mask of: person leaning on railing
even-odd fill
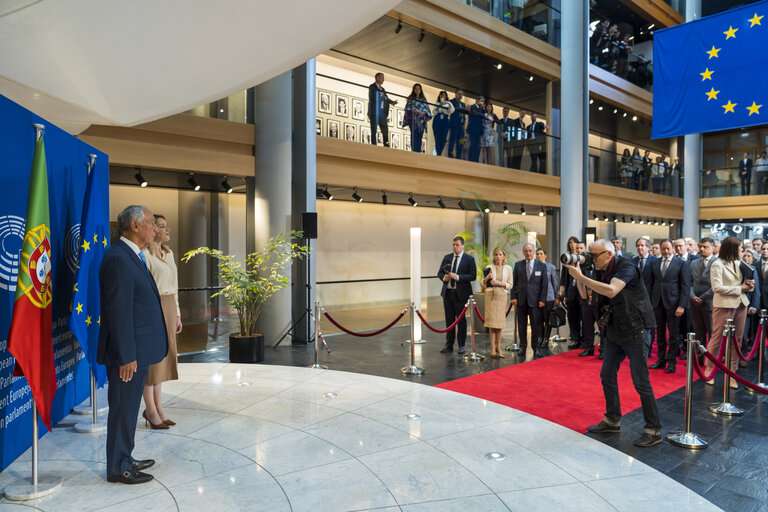
[[[619,175],[620,181],[622,185],[628,188],[632,188],[633,175],[631,167],[632,163],[632,159],[628,148],[625,148],[622,155],[620,159],[619,171]]]
[[[440,91],[433,113],[434,114],[432,126],[435,140],[435,147],[436,155],[441,156],[446,145],[450,124],[450,117],[454,112],[454,105],[448,100],[448,95],[446,91]]]
[[[406,104],[403,125],[408,127],[411,132],[411,146],[413,152],[421,153],[422,149],[422,140],[426,127],[427,121],[432,118],[432,114],[420,84],[417,83],[413,85],[411,94],[408,96]]]

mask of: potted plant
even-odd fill
[[[301,239],[304,234],[300,231],[293,231],[289,233],[281,233],[269,239],[263,249],[247,255],[245,262],[245,266],[232,255],[224,254],[221,250],[202,247],[188,251],[181,260],[185,262],[202,253],[218,260],[219,276],[225,286],[211,297],[223,296],[229,306],[236,310],[239,318],[239,333],[231,334],[229,340],[230,362],[239,363],[250,363],[262,361],[264,357],[264,334],[255,330],[255,325],[264,304],[277,292],[290,284],[289,279],[281,273],[291,263],[308,255],[311,248],[295,244],[292,240]]]

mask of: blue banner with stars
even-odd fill
[[[764,124],[768,123],[768,35],[768,1],[762,1],[670,28],[654,32],[654,75],[652,135],[654,139]]]
[[[66,324],[79,342],[99,387],[103,386],[107,379],[105,367],[97,362],[97,350],[100,319],[99,268],[104,254],[109,244],[109,235],[108,198],[104,197],[102,191],[106,189],[108,181],[108,171],[97,161],[93,166],[88,176],[82,212],[77,263],[72,298],[72,309]]]

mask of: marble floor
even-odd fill
[[[260,510],[267,511],[501,511],[512,510],[607,511],[720,510],[696,493],[640,461],[598,441],[514,409],[413,382],[339,371],[270,365],[239,365],[216,363],[181,363],[179,380],[164,384],[166,413],[179,424],[166,431],[149,430],[139,422],[134,456],[156,458],[152,483],[134,486],[105,483],[104,434],[77,434],[65,422],[40,441],[40,474],[56,474],[64,480],[62,491],[47,498],[18,503],[0,500],[0,512],[19,510],[72,511]],[[29,451],[0,474],[0,488],[30,472]]]

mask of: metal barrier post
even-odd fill
[[[702,449],[708,447],[708,441],[698,435],[691,432],[692,404],[692,394],[694,358],[696,355],[694,351],[695,337],[695,333],[688,333],[686,380],[686,384],[684,410],[684,431],[680,432],[671,432],[667,434],[666,439],[672,444],[680,447],[692,449]]]
[[[513,306],[511,313],[513,316],[513,344],[509,345],[505,348],[506,351],[510,351],[519,352],[520,348],[517,337],[517,329],[516,310],[516,306]]]
[[[310,368],[321,369],[327,369],[327,366],[319,365],[319,354],[320,332],[320,327],[319,323],[320,317],[320,306],[319,299],[316,298],[314,304],[314,318],[315,322],[314,329],[314,364],[311,365]]]
[[[768,326],[768,310],[762,308],[760,315],[760,324],[762,327],[761,339],[756,340],[756,343],[759,343],[758,352],[758,373],[756,385],[767,390],[768,386],[763,380],[764,366],[764,349]],[[748,392],[753,394],[757,392],[750,388],[745,388]]]
[[[719,404],[715,403],[708,406],[708,410],[718,415],[735,416],[740,416],[744,414],[744,411],[736,407],[730,403],[730,378],[726,373],[724,377],[723,402]],[[735,329],[733,319],[726,319],[726,326],[727,337],[726,341],[727,345],[725,351],[725,366],[730,369],[731,365],[733,336],[735,335]]]
[[[98,418],[98,412],[99,412],[97,396],[97,385],[96,378],[91,371],[91,401],[92,417],[90,421],[87,420],[79,422],[74,425],[75,432],[82,433],[93,433],[105,431],[107,428],[106,420]]]
[[[415,336],[415,322],[416,318],[415,311],[415,305],[412,300],[409,305],[410,332],[411,344],[410,365],[402,368],[401,371],[404,375],[415,375],[419,376],[424,374],[424,369],[417,366],[415,360],[415,347],[416,343]]]
[[[472,348],[471,352],[464,357],[470,361],[479,361],[484,359],[484,356],[476,352],[476,344],[474,324],[476,303],[473,294],[470,299],[470,325]]]

